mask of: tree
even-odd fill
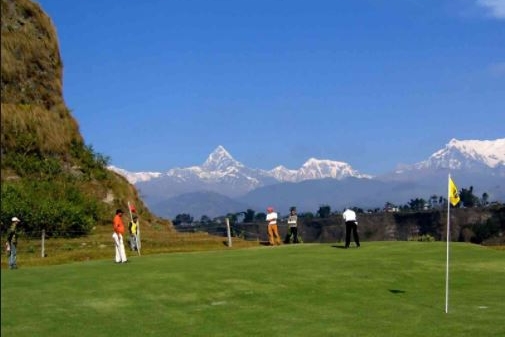
[[[489,195],[485,192],[482,195],[482,203],[485,207],[488,203]]]
[[[436,195],[432,195],[429,200],[429,205],[431,209],[435,208],[439,205],[438,203],[439,197]]]
[[[257,221],[265,221],[266,217],[266,214],[263,212],[259,212],[261,213],[257,213],[254,218]]]
[[[302,213],[299,213],[298,216],[300,218],[312,219],[314,218],[314,214],[311,212],[306,212]]]
[[[321,205],[317,213],[319,218],[327,218],[330,216],[331,212],[331,207],[328,205]]]
[[[209,218],[207,215],[202,215],[200,221],[202,224],[206,224],[211,222],[210,216]]]
[[[424,199],[420,198],[415,198],[417,199],[411,199],[409,203],[408,204],[410,209],[416,211],[423,210],[426,204],[426,202]]]
[[[353,207],[352,210],[359,214],[365,213],[363,212],[365,211],[361,208],[357,207]]]
[[[460,200],[465,207],[475,207],[478,202],[478,197],[476,197],[473,193],[473,186],[469,186],[471,187],[468,189],[462,188],[459,195],[460,196]]]
[[[386,202],[384,207],[384,211],[388,212],[393,210],[395,207],[396,206],[392,203],[388,201],[389,202]]]
[[[184,213],[182,214],[178,214],[172,221],[175,226],[182,224],[191,224],[193,221],[193,217],[189,214]]]
[[[228,218],[231,225],[235,224],[236,223],[238,218],[236,213],[228,213],[226,216],[226,218]]]
[[[253,222],[255,215],[255,211],[251,209],[247,209],[245,213],[245,216],[243,221],[247,223],[252,222]]]

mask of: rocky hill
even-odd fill
[[[139,198],[136,188],[121,176],[107,169],[108,157],[94,152],[91,145],[86,145],[80,133],[78,124],[65,104],[62,93],[63,81],[63,63],[60,53],[56,30],[51,20],[37,3],[27,0],[1,0],[1,190],[2,194],[1,213],[2,230],[10,224],[10,218],[14,215],[23,219],[25,231],[37,231],[42,228],[59,235],[73,236],[85,233],[96,224],[109,224],[115,208],[126,208],[129,201],[133,203],[137,210],[146,221],[154,218]]]

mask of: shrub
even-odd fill
[[[422,235],[412,236],[408,238],[408,241],[412,241],[427,242],[434,242],[436,241],[434,237],[432,235],[428,234],[424,234]]]
[[[481,244],[485,240],[489,238],[498,234],[500,230],[500,224],[492,220],[494,219],[490,219],[483,223],[476,223],[470,226],[474,234],[469,240],[473,243]]]
[[[2,230],[6,230],[10,224],[10,217],[14,215],[20,217],[23,222],[23,230],[28,234],[40,233],[41,229],[45,229],[48,236],[59,236],[74,237],[83,235],[88,233],[100,217],[101,206],[96,199],[87,197],[76,185],[67,184],[63,181],[50,182],[44,181],[31,181],[23,180],[12,182],[3,182],[1,188],[1,214]]]

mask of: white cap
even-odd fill
[[[10,220],[13,222],[20,222],[20,219],[16,217],[14,217]]]

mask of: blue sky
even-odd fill
[[[224,146],[235,159],[252,168],[271,169],[280,164],[295,170],[311,157],[347,162],[361,173],[378,174],[394,169],[398,164],[412,164],[426,159],[452,139],[495,139],[505,137],[505,0],[360,0],[322,1],[229,0],[141,1],[133,0],[83,1],[39,0],[56,27],[64,66],[64,99],[77,121],[86,143],[102,154],[110,157],[111,164],[129,171],[166,171],[171,168],[200,165],[218,145]]]

